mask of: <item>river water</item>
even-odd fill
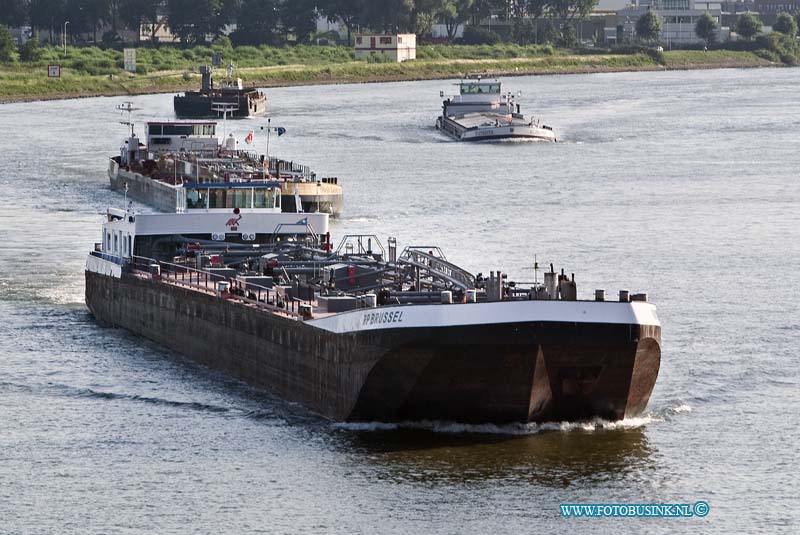
[[[286,136],[271,139],[270,153],[307,163],[322,174],[339,176],[346,189],[345,214],[333,227],[334,237],[359,232],[398,237],[400,245],[441,245],[448,258],[476,272],[502,268],[515,280],[532,280],[534,259],[575,273],[580,297],[590,298],[594,289],[648,291],[663,323],[662,369],[645,416],[620,423],[492,427],[429,422],[399,426],[334,424],[204,368],[127,333],[96,326],[83,305],[83,257],[98,238],[105,207],[124,205],[120,195],[109,191],[105,164],[126,131],[114,109],[123,97],[0,105],[0,491],[0,533],[532,533],[569,531],[573,533],[793,533],[798,531],[798,403],[800,399],[800,192],[800,107],[797,103],[800,69],[776,69],[579,75],[506,79],[507,89],[522,92],[523,109],[555,127],[560,144],[495,143],[461,144],[444,139],[432,126],[448,81],[270,89],[271,124],[287,128]],[[693,503],[699,499],[711,504],[706,518],[562,519],[559,503]],[[171,117],[170,95],[133,97],[138,120]],[[227,123],[239,137],[254,129],[259,150],[265,149],[260,120]]]

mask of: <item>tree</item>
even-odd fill
[[[0,62],[6,63],[15,62],[18,58],[16,47],[7,27],[3,25],[0,25]]]
[[[278,4],[276,0],[244,0],[241,7],[237,28],[231,35],[231,40],[237,45],[248,45],[277,44],[276,32],[280,21],[278,10]]]
[[[11,27],[20,26],[25,22],[26,16],[26,6],[24,0],[0,0],[0,23]]]
[[[707,46],[714,42],[716,37],[717,21],[709,13],[705,12],[698,19],[695,26],[695,33],[699,38],[704,40]]]
[[[284,0],[279,9],[279,15],[285,33],[291,32],[294,33],[297,43],[309,43],[312,34],[316,29],[316,11],[315,0]]]
[[[774,31],[793,37],[797,34],[798,28],[797,22],[795,20],[790,14],[784,12],[784,13],[779,14],[775,23],[772,27]]]
[[[54,33],[61,33],[65,19],[65,2],[62,0],[30,0],[28,13],[31,26],[35,29],[49,31],[49,42],[54,43]]]
[[[163,20],[159,19],[159,10],[162,4],[162,0],[122,0],[119,9],[119,15],[122,21],[131,29],[137,31],[137,39],[140,34],[140,26],[143,24],[148,26],[150,30],[151,43],[155,43],[156,39],[156,34],[163,24]]]
[[[469,11],[472,25],[474,26],[478,26],[481,20],[491,16],[493,11],[498,10],[503,6],[505,0],[474,0],[474,1]]]
[[[318,3],[318,9],[327,17],[330,22],[341,21],[347,30],[348,45],[352,43],[352,32],[358,23],[363,13],[366,8],[367,0],[326,0]]]
[[[406,32],[410,31],[412,24],[410,20],[411,16],[411,10],[407,0],[383,0],[379,1],[371,0],[365,0],[365,7],[358,21],[361,25],[366,26],[376,31],[387,33]]]
[[[409,29],[410,33],[421,35],[429,33],[439,14],[446,0],[404,0],[404,4],[407,6],[408,12]]]
[[[219,35],[220,31],[229,21],[233,14],[230,9],[231,5],[223,0],[167,0],[167,10],[168,24],[173,34],[177,35],[183,44],[194,43],[204,43],[207,37]]]
[[[738,18],[735,24],[735,29],[736,33],[748,40],[752,39],[757,34],[761,31],[762,23],[758,17],[750,13],[743,13]]]
[[[550,7],[552,0],[509,0],[510,17],[513,21],[512,34],[513,41],[519,44],[527,44],[535,40],[538,41],[537,22],[545,13]]]
[[[598,0],[553,0],[550,4],[550,8],[555,17],[561,21],[561,41],[564,46],[570,46],[576,42],[575,30],[572,23],[576,20],[583,20],[590,14],[597,4]]]
[[[653,41],[659,38],[661,31],[661,25],[659,17],[657,16],[655,12],[649,10],[640,16],[635,25],[635,30],[638,37],[643,40],[648,41]]]
[[[448,36],[448,39],[452,41],[455,37],[459,26],[465,23],[469,19],[471,6],[475,0],[446,0],[443,4],[439,12],[439,16],[445,25]]]

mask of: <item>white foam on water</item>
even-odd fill
[[[669,410],[674,413],[677,413],[692,412],[692,407],[685,403],[682,404],[675,407],[671,407]]]
[[[652,423],[664,421],[660,418],[649,414],[635,418],[629,418],[618,421],[609,421],[597,418],[589,421],[570,422],[526,423],[505,424],[501,425],[488,423],[484,424],[469,424],[447,421],[408,421],[395,423],[379,422],[367,422],[335,423],[334,426],[340,429],[357,432],[375,432],[405,429],[422,430],[438,433],[453,434],[489,434],[512,435],[532,435],[544,432],[562,432],[583,431],[590,432],[606,430],[639,428]]]

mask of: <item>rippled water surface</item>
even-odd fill
[[[398,426],[334,424],[199,366],[125,332],[96,326],[83,305],[83,258],[95,240],[107,205],[122,206],[121,196],[109,190],[105,164],[125,133],[113,108],[125,98],[102,98],[0,106],[0,427],[0,533],[677,533],[795,533],[798,529],[798,403],[800,399],[800,193],[800,107],[797,99],[800,69],[587,75],[506,79],[507,89],[523,91],[523,108],[555,126],[560,144],[499,143],[461,144],[442,138],[432,126],[448,81],[275,89],[268,93],[273,124],[286,127],[287,135],[271,141],[270,152],[308,164],[324,175],[338,175],[346,189],[345,217],[332,225],[335,235],[359,232],[398,237],[401,245],[439,244],[451,259],[476,272],[502,268],[518,280],[531,280],[534,258],[576,274],[580,296],[589,297],[594,289],[647,291],[664,325],[662,369],[646,415],[623,423],[494,427],[422,422]],[[708,500],[712,512],[704,519],[561,519],[558,504],[568,502],[636,503],[697,501]],[[170,95],[133,97],[141,120],[171,116]],[[261,150],[260,120],[227,123],[238,136],[254,129]]]

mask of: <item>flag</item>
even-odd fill
[[[276,130],[278,134],[279,137],[285,133],[286,132],[285,128],[281,127],[278,127]]]
[[[250,131],[247,136],[246,135],[245,141],[248,145],[252,143],[254,138],[254,132],[252,131]]]

